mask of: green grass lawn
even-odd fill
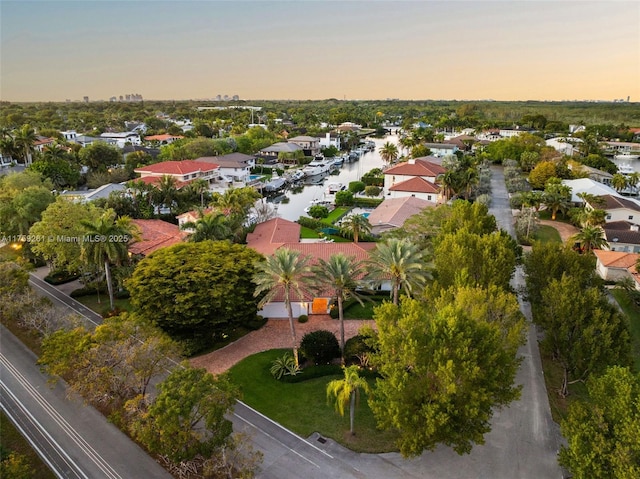
[[[360,305],[357,301],[348,307],[344,312],[345,319],[373,319],[373,309],[385,300],[390,300],[389,294],[382,296],[374,296],[367,300],[363,300],[363,305]]]
[[[8,453],[13,452],[25,456],[32,471],[32,477],[46,479],[55,479],[56,477],[40,458],[6,416],[4,412],[0,412],[0,443],[3,453]]]
[[[535,241],[540,241],[545,243],[550,242],[555,242],[562,243],[561,237],[558,231],[554,227],[546,225],[540,225],[534,236]]]
[[[300,237],[303,239],[314,239],[319,238],[319,236],[317,232],[310,228],[302,226],[301,229]]]
[[[325,218],[321,220],[328,224],[332,225],[352,209],[349,207],[338,207],[329,213],[329,215]]]
[[[82,296],[74,299],[86,306],[90,309],[99,314],[107,311],[110,307],[108,294],[106,294]],[[128,311],[133,311],[133,307],[131,304],[129,299],[118,299],[116,298],[113,305],[117,308]]]
[[[307,437],[314,432],[333,439],[356,452],[378,453],[398,450],[394,446],[396,435],[391,432],[377,430],[375,419],[367,403],[366,395],[362,395],[356,411],[355,426],[356,436],[350,436],[348,410],[344,412],[346,417],[341,417],[334,409],[333,405],[326,402],[326,385],[332,380],[341,376],[329,376],[312,379],[298,383],[287,383],[278,381],[271,376],[269,369],[273,361],[289,350],[272,350],[247,357],[230,369],[232,381],[241,387],[243,395],[243,401],[263,414],[303,437]]]

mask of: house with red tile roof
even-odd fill
[[[633,278],[636,290],[640,290],[640,283],[636,266],[640,255],[636,253],[630,253],[613,251],[597,250],[592,250],[597,258],[596,265],[596,271],[601,278],[610,281],[618,281],[625,278]]]
[[[172,143],[177,140],[185,138],[180,135],[162,134],[157,135],[152,135],[144,137],[144,141],[151,142],[157,145],[167,145]]]
[[[52,146],[54,144],[55,140],[54,138],[45,137],[41,136],[37,136],[35,141],[32,144],[35,150],[36,150],[42,153],[46,147]]]
[[[396,228],[402,227],[407,219],[421,212],[426,208],[435,207],[438,203],[411,196],[391,198],[384,201],[370,213],[368,219],[372,227],[371,230],[372,234],[377,235]]]
[[[438,178],[446,172],[445,168],[424,158],[416,158],[396,165],[384,171],[384,190],[387,197],[394,198],[413,196],[433,203],[437,203],[441,201],[440,188],[437,184]]]
[[[201,162],[190,160],[184,160],[180,161],[167,161],[137,168],[133,171],[140,174],[140,180],[146,183],[157,183],[164,176],[173,176],[181,187],[199,178],[205,180],[209,184],[209,188],[212,188],[221,181],[219,171],[219,167],[216,163]]]
[[[296,223],[280,218],[275,218],[256,226],[254,232],[247,235],[247,245],[265,255],[270,255],[280,248],[286,248],[300,252],[302,256],[306,256],[311,258],[310,264],[314,264],[320,258],[326,261],[334,254],[341,253],[361,261],[368,259],[370,252],[376,247],[376,243],[364,243],[300,242],[300,225]],[[327,314],[332,298],[330,293],[309,293],[301,297],[292,298],[292,305],[294,317],[304,314]],[[259,312],[262,316],[272,318],[286,318],[287,314],[283,297],[276,297]]]
[[[131,222],[138,227],[140,231],[140,238],[139,240],[129,244],[129,254],[136,255],[146,256],[159,249],[173,245],[184,241],[188,233],[180,231],[179,226],[157,219],[135,219]]]

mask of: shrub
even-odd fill
[[[325,218],[329,215],[329,211],[327,207],[323,205],[314,205],[309,208],[309,216],[315,219],[318,219]]]
[[[274,378],[280,380],[284,376],[293,376],[297,375],[300,371],[299,367],[295,363],[293,356],[289,353],[285,353],[282,357],[276,359],[272,364],[270,371]]]
[[[364,191],[366,187],[365,183],[361,181],[353,181],[349,183],[348,188],[349,191],[355,194]]]
[[[359,334],[346,341],[344,354],[346,362],[354,362],[364,367],[368,367],[371,356],[375,351],[368,343],[371,339],[367,336]]]
[[[297,221],[301,226],[309,228],[315,231],[318,231],[323,228],[327,227],[327,224],[319,220],[303,216],[301,216]]]
[[[340,357],[340,349],[337,338],[332,332],[325,330],[318,330],[306,334],[301,340],[300,350],[305,357],[316,365],[329,363],[335,358]]]
[[[78,279],[80,275],[77,273],[71,273],[64,271],[55,271],[44,277],[44,281],[52,285],[59,285],[67,283]]]
[[[375,197],[379,196],[381,192],[381,188],[380,187],[371,185],[372,186],[366,186],[364,192],[365,195],[369,197]]]
[[[70,293],[70,296],[74,298],[85,296],[93,295],[98,292],[100,293],[107,294],[108,292],[107,288],[106,283],[103,282],[96,288],[95,284],[90,285],[86,286],[76,289]]]
[[[356,197],[358,198],[354,198],[353,202],[353,206],[362,207],[376,207],[382,203],[384,199],[378,198]]]
[[[350,206],[354,204],[354,200],[353,193],[349,191],[338,191],[335,196],[335,202],[336,206]]]
[[[297,374],[294,376],[283,376],[282,381],[289,383],[297,383],[306,381],[311,379],[333,375],[342,375],[342,367],[337,364],[326,364],[324,365],[310,366],[303,369]]]
[[[261,316],[255,315],[257,316],[253,319],[247,322],[246,327],[252,330],[257,330],[261,328],[267,322],[267,318]]]
[[[309,319],[307,315],[303,314],[298,317],[298,322],[301,323],[306,323],[308,320]]]

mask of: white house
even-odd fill
[[[168,161],[140,167],[133,171],[140,174],[140,179],[146,183],[158,183],[163,176],[171,176],[175,178],[177,182],[177,186],[180,188],[197,179],[205,180],[208,184],[211,190],[219,183],[220,179],[219,167],[217,164],[192,160],[185,160],[181,161]]]
[[[556,137],[557,138],[552,138],[545,141],[546,145],[553,147],[557,151],[564,155],[572,156],[580,150],[574,146],[582,142],[582,140],[578,138]]]
[[[250,180],[251,168],[255,167],[256,160],[254,156],[241,153],[232,153],[230,154],[212,157],[200,157],[194,161],[213,163],[218,165],[220,173],[223,176],[232,179],[234,186],[241,187],[246,185]]]
[[[123,148],[127,144],[136,145],[138,146],[142,144],[140,136],[137,132],[109,132],[100,134],[100,138],[109,140],[113,140],[118,148]]]
[[[399,164],[384,171],[384,190],[387,196],[394,198],[413,196],[434,203],[438,203],[441,199],[439,191],[441,190],[436,183],[437,179],[446,172],[445,168],[431,161],[427,157],[413,159]]]
[[[605,238],[608,243],[608,249],[612,251],[634,253],[640,253],[640,226],[636,224],[625,221],[612,221],[602,226],[605,234]]]
[[[319,144],[320,148],[328,148],[332,146],[336,147],[340,152],[341,148],[341,139],[339,134],[326,133],[325,138],[319,138]]]
[[[298,145],[304,152],[305,156],[312,157],[318,155],[320,152],[320,145],[319,138],[315,137],[300,135],[292,138],[288,138],[288,143],[292,143]]]
[[[610,281],[618,281],[625,278],[632,278],[635,284],[636,290],[640,289],[638,282],[638,274],[635,267],[640,255],[632,253],[598,250],[592,250],[597,258],[596,265],[596,271],[601,278]]]
[[[640,204],[636,201],[621,196],[606,195],[598,197],[605,203],[602,206],[598,205],[593,206],[606,211],[606,222],[627,221],[636,225],[640,224]],[[592,207],[588,203],[586,207]]]
[[[455,154],[455,152],[459,150],[458,146],[456,144],[446,143],[426,143],[423,145],[431,150],[431,155],[437,157],[442,157]]]

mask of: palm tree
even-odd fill
[[[172,213],[178,198],[178,194],[177,181],[175,177],[168,175],[164,175],[159,180],[154,192],[157,207],[159,211],[161,206],[165,206]]]
[[[301,252],[284,248],[278,248],[275,253],[256,265],[256,272],[253,277],[253,281],[257,286],[253,296],[257,297],[266,293],[259,303],[259,308],[263,306],[279,294],[283,294],[289,320],[295,364],[299,366],[298,355],[298,347],[291,303],[292,294],[302,300],[309,291],[312,281],[308,264],[309,257],[301,256]]]
[[[344,349],[345,343],[344,322],[343,305],[345,300],[351,297],[355,298],[360,304],[363,304],[360,296],[356,291],[360,284],[360,279],[363,275],[362,263],[358,261],[353,257],[348,257],[342,253],[338,253],[330,256],[329,260],[318,259],[318,262],[312,269],[315,279],[317,291],[325,291],[330,290],[333,296],[337,298],[337,302],[340,325],[340,343],[342,364],[344,364]]]
[[[570,205],[569,199],[562,192],[554,191],[546,191],[544,194],[544,202],[547,208],[551,210],[551,219],[555,221],[558,211],[563,213],[569,209]]]
[[[371,233],[372,226],[369,221],[365,216],[358,214],[351,214],[343,219],[341,224],[341,228],[344,232],[352,235],[353,237],[354,243],[358,243],[361,235],[367,235]]]
[[[67,151],[61,144],[55,143],[51,145],[44,148],[43,153],[44,158],[54,160],[59,160],[67,158]]]
[[[389,142],[385,142],[379,151],[381,158],[388,164],[390,164],[397,160],[398,156],[398,149],[396,145]]]
[[[421,287],[426,283],[428,273],[422,254],[415,245],[404,239],[391,238],[386,243],[378,243],[376,248],[371,254],[370,258],[367,262],[368,270],[367,279],[377,286],[387,281],[391,281],[393,304],[398,305],[399,290],[404,287],[409,295],[413,289]]]
[[[19,156],[20,152],[19,148],[15,141],[13,137],[6,135],[0,141],[0,154],[6,159],[10,159],[13,161]]]
[[[460,179],[458,173],[454,170],[448,170],[440,177],[441,187],[442,193],[446,200],[452,199],[459,193],[460,189]]]
[[[614,174],[611,180],[611,184],[614,188],[616,191],[620,192],[625,189],[628,185],[628,178],[624,175],[619,173],[615,173],[617,174]]]
[[[227,218],[222,212],[215,212],[214,213],[206,214],[198,219],[196,222],[188,222],[183,225],[183,229],[191,229],[195,231],[188,236],[188,241],[193,242],[199,242],[209,240],[222,240],[227,239],[231,236],[231,231],[227,224]]]
[[[32,163],[32,154],[34,150],[34,144],[37,138],[34,130],[30,125],[25,125],[15,134],[15,142],[18,148],[22,152],[26,167]]]
[[[573,235],[571,239],[575,242],[580,243],[582,252],[591,253],[593,249],[600,249],[608,243],[604,235],[604,231],[599,226],[585,226],[581,231]]]
[[[95,221],[83,220],[79,223],[84,227],[87,240],[82,242],[82,255],[85,261],[99,268],[103,265],[110,299],[110,309],[114,310],[114,296],[110,265],[112,263],[119,263],[127,257],[128,250],[127,245],[129,240],[133,239],[135,235],[135,228],[129,217],[122,217],[117,219],[114,210],[108,210]]]
[[[344,414],[345,406],[349,403],[350,421],[350,430],[351,436],[355,434],[354,428],[355,410],[359,397],[360,388],[368,394],[372,391],[366,379],[359,376],[358,370],[358,366],[354,365],[348,367],[343,366],[344,378],[333,380],[327,385],[327,401],[331,398],[335,398],[335,407],[342,417]]]

